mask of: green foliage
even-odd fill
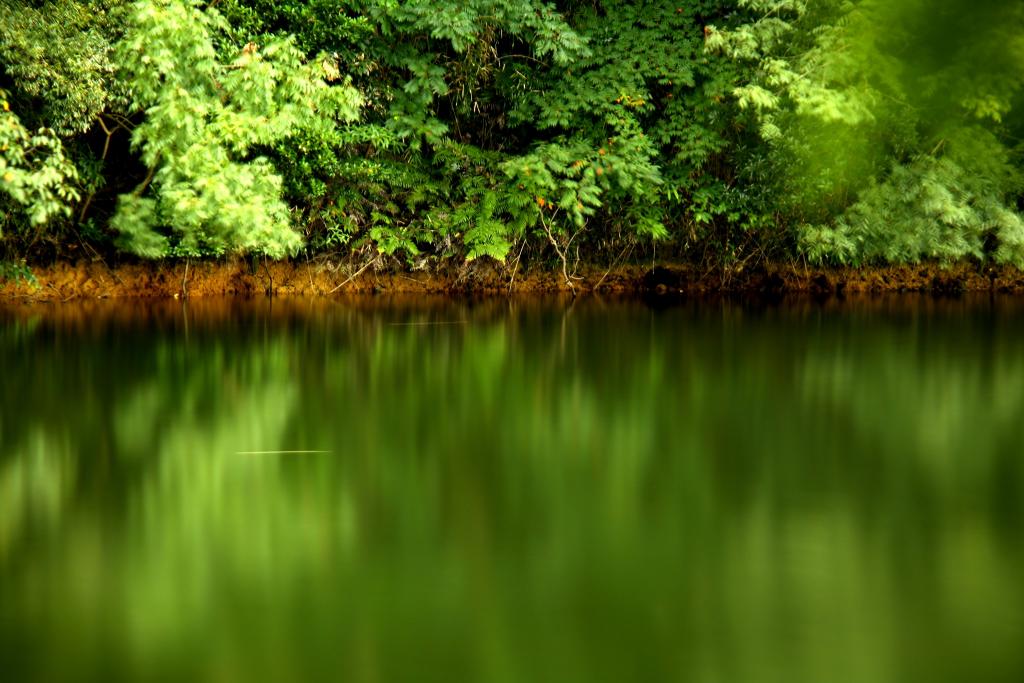
[[[237,51],[230,63],[220,61],[213,39],[228,29],[215,10],[201,10],[195,0],[143,0],[134,4],[128,30],[117,51],[131,84],[134,106],[145,112],[145,120],[133,130],[133,144],[141,149],[142,160],[151,170],[153,196],[144,196],[147,185],[122,198],[112,224],[123,235],[126,248],[146,257],[158,257],[173,252],[184,254],[239,252],[256,252],[279,258],[298,250],[302,240],[290,225],[288,208],[281,197],[281,181],[267,157],[248,155],[256,146],[269,147],[300,131],[308,135],[327,134],[335,120],[355,118],[360,96],[346,84],[331,86],[324,79],[338,80],[337,65],[327,57],[306,64],[290,39],[274,41],[261,48],[251,43]],[[156,228],[169,225],[177,239],[175,244]]]
[[[532,1],[476,1],[453,6],[445,2],[340,2],[326,11],[321,3],[233,2],[226,3],[225,15],[237,19],[250,38],[295,31],[297,43],[309,50],[327,51],[352,64],[353,83],[365,93],[368,104],[363,121],[311,139],[295,138],[277,148],[288,197],[306,209],[303,221],[314,246],[355,248],[369,240],[381,253],[418,257],[426,250],[441,256],[504,257],[524,206],[532,205],[533,197],[517,191],[498,167],[510,155],[493,149],[489,138],[500,127],[489,115],[497,112],[494,77],[505,51],[562,65],[586,51],[583,41],[551,6]]]
[[[540,209],[560,210],[578,228],[602,206],[602,195],[617,191],[627,196],[632,190],[639,196],[651,191],[660,181],[657,168],[650,162],[646,145],[637,138],[608,139],[606,146],[595,149],[586,141],[557,139],[553,142],[537,146],[531,153],[506,162],[501,168],[527,195],[535,198]]]
[[[661,240],[673,255],[720,263],[768,255],[850,263],[972,257],[1024,265],[1020,139],[1024,139],[1024,5],[996,0],[712,0],[674,1],[410,0],[98,0],[0,0],[0,82],[7,108],[0,112],[0,238],[55,243],[69,226],[90,243],[111,244],[108,222],[121,248],[148,257],[253,253],[287,257],[305,244],[314,250],[374,250],[421,268],[441,259],[505,258],[528,239],[547,249],[572,241],[588,258],[620,252],[623,241]]]
[[[109,12],[120,3],[113,1],[86,3],[69,0],[35,3],[0,0],[0,57],[2,85],[6,90],[0,91],[0,189],[8,197],[1,207],[6,216],[0,220],[0,237],[53,223],[55,218],[71,216],[73,203],[80,199],[79,169],[65,142],[90,128],[97,114],[113,104],[118,92],[107,34]]]
[[[61,140],[52,129],[42,128],[33,133],[25,128],[17,115],[11,112],[6,93],[0,89],[0,189],[26,213],[30,224],[38,226],[47,223],[56,215],[70,215],[70,203],[79,199],[73,183],[77,176],[76,167],[66,158]]]
[[[734,225],[751,222],[760,209],[748,195],[735,191],[736,167],[742,164],[743,133],[732,126],[735,107],[726,96],[740,71],[733,62],[704,53],[703,21],[730,11],[731,3],[705,0],[691,3],[609,1],[597,6],[582,3],[572,11],[572,22],[592,49],[567,69],[545,68],[530,64],[517,65],[508,78],[509,87],[520,89],[513,100],[509,118],[591,147],[584,160],[590,165],[598,152],[608,155],[592,165],[595,173],[600,166],[605,175],[595,178],[600,197],[598,205],[578,200],[593,216],[592,221],[611,226],[624,225],[627,231],[662,239],[674,236],[685,239],[700,232],[702,238],[728,243]],[[564,189],[554,200],[560,204]]]
[[[104,0],[89,2],[73,0],[49,0],[38,4],[15,0],[0,0],[0,61],[7,76],[13,81],[12,96],[19,110],[26,112],[33,127],[45,125],[63,136],[86,132],[93,124],[97,115],[109,108],[121,109],[127,102],[126,85],[115,78],[116,69],[110,39],[114,18],[125,0]]]
[[[998,262],[1024,263],[1024,221],[1020,213],[1008,208],[1005,201],[1005,187],[1012,185],[1018,194],[1024,191],[1024,177],[1010,162],[1006,149],[992,136],[982,131],[966,129],[948,143],[949,148],[941,157],[923,155],[906,164],[898,164],[891,169],[884,182],[873,182],[861,191],[859,198],[832,225],[805,229],[801,242],[812,258],[819,259],[830,256],[844,262],[875,260],[894,262],[915,262],[925,257],[949,263],[967,254],[982,260],[991,241],[997,244],[993,255]],[[989,167],[979,174],[978,161]]]
[[[516,216],[531,203],[525,196],[511,201],[506,178],[496,170],[504,155],[484,151],[472,146],[448,141],[437,149],[433,160],[434,167],[451,180],[443,194],[436,197],[424,196],[425,202],[436,205],[425,215],[424,226],[436,231],[440,239],[449,240],[460,236],[465,244],[467,261],[486,256],[502,262],[511,248],[511,239],[522,232],[522,226],[513,225]]]
[[[711,30],[707,48],[756,66],[750,81],[732,91],[740,107],[750,112],[772,152],[778,204],[799,227],[800,246],[815,260],[835,259],[842,262],[939,260],[947,262],[967,256],[1024,265],[1021,241],[1023,220],[1017,204],[1024,195],[1016,140],[1024,120],[1014,105],[1021,91],[1024,68],[1024,8],[1019,3],[904,0],[808,3],[779,0],[741,0],[740,5],[755,15],[750,22],[730,30]]]
[[[0,261],[0,283],[8,280],[16,282],[23,282],[33,287],[38,287],[38,281],[33,272],[22,259],[18,261]]]

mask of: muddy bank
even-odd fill
[[[327,260],[266,262],[239,259],[227,261],[128,263],[111,266],[101,261],[66,262],[32,267],[36,282],[0,281],[0,299],[38,301],[117,298],[192,298],[229,295],[299,295],[332,296],[357,293],[432,294],[586,293],[591,292],[676,294],[751,293],[766,294],[803,293],[843,295],[849,293],[894,292],[927,292],[946,294],[988,291],[1006,293],[1024,293],[1024,271],[1006,267],[983,267],[967,263],[944,267],[933,264],[860,268],[809,268],[791,265],[768,266],[745,272],[723,270],[705,271],[683,265],[630,265],[613,268],[580,268],[568,282],[560,271],[517,272],[496,264],[476,262],[442,272],[402,271],[380,267],[375,263],[348,265]]]

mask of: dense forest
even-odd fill
[[[1024,3],[1001,0],[604,0],[285,0],[0,0],[0,267],[8,277],[39,259],[65,258],[74,250],[154,259],[251,254],[278,259],[327,252],[424,269],[482,258],[551,264],[636,258],[653,252],[684,261],[722,265],[791,260],[829,264],[972,260],[1024,267]]]

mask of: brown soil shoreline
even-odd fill
[[[684,265],[630,265],[614,268],[579,268],[570,286],[559,271],[517,272],[498,265],[476,263],[443,272],[376,270],[372,267],[358,269],[325,260],[317,262],[286,261],[262,263],[239,259],[226,261],[131,263],[111,267],[101,261],[62,262],[33,268],[37,284],[20,281],[0,282],[0,301],[60,302],[87,299],[126,298],[188,298],[232,295],[327,296],[358,293],[423,294],[597,293],[686,295],[691,294],[740,293],[778,294],[793,293],[830,294],[901,292],[929,292],[948,295],[970,292],[1024,293],[1024,272],[1010,267],[982,267],[967,262],[946,267],[930,264],[856,268],[807,268],[797,265],[771,265],[747,272],[703,271]]]

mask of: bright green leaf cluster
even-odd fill
[[[25,128],[18,117],[12,112],[5,92],[0,89],[0,189],[25,210],[32,225],[43,225],[58,215],[70,215],[70,204],[80,198],[73,184],[77,176],[76,168],[67,158],[61,141],[53,130],[43,128],[33,133]]]
[[[251,148],[269,147],[301,131],[315,135],[342,121],[356,118],[361,99],[347,84],[331,85],[326,79],[338,80],[337,66],[327,57],[306,64],[291,40],[274,41],[262,48],[251,43],[239,49],[232,61],[221,62],[213,40],[228,30],[221,16],[191,0],[143,0],[134,4],[128,32],[118,46],[118,55],[130,80],[134,105],[145,112],[145,120],[135,128],[132,140],[151,172],[151,183],[122,198],[111,224],[122,234],[125,247],[145,257],[160,257],[174,251],[181,254],[255,252],[278,258],[296,252],[303,242],[291,225],[288,208],[282,198],[282,180],[267,157],[248,157]],[[163,225],[171,228],[174,239],[159,230]]]
[[[799,244],[813,259],[860,263],[868,261],[910,262],[928,258],[948,262],[965,257],[990,258],[1024,267],[1021,241],[1023,218],[1018,204],[1024,190],[1021,175],[1019,136],[1024,123],[1018,100],[1024,86],[1024,5],[993,0],[871,0],[806,3],[783,0],[740,0],[739,5],[751,13],[749,22],[726,30],[709,30],[707,50],[753,66],[752,78],[732,91],[740,107],[750,112],[769,146],[779,206],[799,228]]]

